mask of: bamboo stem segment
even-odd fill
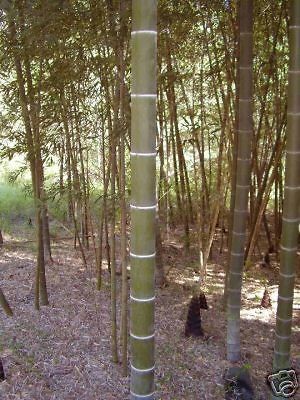
[[[131,221],[132,226],[131,243],[131,320],[130,328],[131,344],[131,399],[154,400],[154,283],[155,261],[155,245],[156,185],[155,179],[156,171],[156,80],[157,0],[132,0],[132,93],[131,97],[132,117],[132,139],[131,158],[132,178]]]

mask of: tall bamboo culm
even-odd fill
[[[290,48],[290,54],[288,84],[288,107],[287,130],[287,140],[285,182],[283,211],[282,222],[282,230],[280,260],[280,275],[275,335],[275,344],[273,364],[274,372],[283,369],[290,368],[290,360],[291,338],[293,304],[295,273],[296,273],[297,253],[300,217],[300,104],[300,59],[299,55],[300,47],[300,0],[290,0],[289,4],[290,8],[289,42]],[[273,396],[272,399],[281,399]]]
[[[231,238],[231,250],[230,257],[227,305],[227,359],[234,362],[240,360],[240,319],[241,293],[245,248],[245,240],[248,209],[248,200],[251,169],[251,140],[253,132],[252,92],[253,90],[252,76],[253,40],[253,0],[240,0],[239,5],[239,42],[238,101],[238,141],[237,162],[236,191]]]
[[[131,347],[131,400],[141,399],[146,400],[154,400],[154,283],[155,261],[155,230],[156,196],[155,190],[156,158],[155,142],[156,137],[156,62],[157,22],[157,0],[132,0],[132,75],[131,99],[132,115],[132,133],[131,156],[132,179],[131,218],[132,229],[131,236],[131,295],[131,316],[130,325]]]

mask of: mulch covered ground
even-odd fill
[[[3,360],[7,379],[0,384],[0,399],[42,400],[124,400],[129,398],[129,379],[122,377],[122,367],[111,362],[110,335],[110,293],[108,272],[104,271],[104,284],[100,293],[95,291],[94,267],[90,264],[87,270],[83,268],[79,253],[73,250],[71,241],[65,241],[55,245],[53,250],[55,263],[46,267],[50,306],[42,308],[40,312],[34,310],[33,284],[35,271],[34,253],[29,247],[4,245],[0,252],[0,284],[14,311],[14,317],[8,318],[0,308],[0,355]],[[183,334],[188,304],[192,293],[191,288],[197,276],[195,269],[197,258],[192,252],[186,257],[178,242],[165,243],[165,261],[168,272],[169,286],[157,290],[156,315],[156,373],[157,399],[168,400],[224,399],[223,374],[228,364],[225,359],[226,317],[222,305],[224,272],[222,268],[226,255],[220,256],[216,250],[212,262],[208,267],[208,277],[206,293],[209,309],[201,314],[205,338],[185,338]],[[277,267],[274,260],[271,268],[255,265],[246,275],[243,291],[243,307],[241,315],[242,364],[247,365],[251,374],[257,399],[268,400],[268,391],[264,378],[271,370],[273,352],[277,286]],[[293,366],[300,371],[300,286],[298,280],[294,310],[294,323],[292,353]],[[260,305],[265,283],[268,283],[272,301],[272,308],[264,309]]]

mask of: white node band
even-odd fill
[[[296,187],[292,186],[285,186],[285,189],[288,190],[293,190],[291,191],[296,190],[300,190],[300,186],[294,186]]]
[[[131,363],[131,369],[136,372],[141,373],[145,373],[153,371],[155,369],[155,365],[150,368],[146,369],[141,369],[134,367]]]
[[[296,252],[298,249],[298,247],[291,248],[285,247],[282,245],[280,246],[281,250],[289,252]]]
[[[239,293],[242,291],[238,289],[233,289],[229,288],[227,290],[231,292]]]
[[[228,304],[228,307],[235,309],[239,309],[240,307],[240,305],[236,305]]]
[[[288,297],[280,296],[279,294],[278,299],[285,301],[292,301],[293,299],[293,297]]]
[[[246,233],[242,232],[238,232],[232,231],[232,235],[233,234],[237,236],[246,236]]]
[[[156,157],[156,152],[154,153],[143,153],[131,152],[130,155],[133,156],[149,157]]]
[[[140,395],[135,393],[131,391],[130,393],[132,397],[133,396],[139,398],[145,398],[145,399],[149,398],[149,400],[151,400],[155,394],[155,392],[150,393],[152,394],[144,395]]]
[[[292,321],[292,318],[286,319],[278,317],[277,318],[278,320],[282,322],[287,323]]]
[[[300,222],[300,218],[290,218],[282,217],[282,220],[289,223],[298,223]]]
[[[242,275],[242,272],[240,272],[230,271],[230,274],[235,275]]]
[[[150,298],[135,298],[134,296],[130,295],[130,299],[137,302],[150,302],[154,301],[156,297],[154,296]]]
[[[133,31],[132,30],[131,35],[142,34],[148,34],[157,35],[157,31],[153,30],[135,30],[137,31]]]
[[[280,339],[285,340],[291,339],[291,337],[289,336],[283,336],[279,335],[276,333],[275,332],[275,336]]]
[[[243,210],[235,209],[234,208],[234,212],[237,213],[244,213],[242,214],[247,213],[248,213],[248,209]]]
[[[154,338],[155,336],[155,334],[154,334],[147,336],[139,336],[135,335],[131,332],[130,331],[130,336],[135,339],[140,340],[149,340]]]
[[[287,154],[292,155],[299,155],[300,153],[300,151],[288,151],[290,150],[286,151]]]
[[[130,208],[134,209],[143,210],[150,210],[155,209],[157,208],[157,204],[156,204],[149,206],[138,206],[131,204],[130,203]]]
[[[244,255],[244,253],[237,253],[231,252],[231,255],[235,257],[243,257]]]
[[[247,185],[244,185],[236,184],[236,187],[240,188],[247,189],[251,186]]]
[[[288,352],[279,352],[275,350],[274,353],[278,355],[285,356],[286,356],[291,354]]]
[[[253,160],[250,158],[242,158],[238,157],[237,160],[237,161],[244,162],[250,162]]]
[[[287,115],[296,116],[300,116],[300,112],[293,112],[289,111],[288,113],[287,111]]]
[[[145,259],[150,258],[154,258],[156,256],[156,252],[148,255],[138,255],[130,252],[130,256],[134,258]]]
[[[295,274],[285,274],[281,272],[280,271],[280,276],[282,276],[282,277],[290,279],[291,278],[295,278]]]
[[[142,94],[131,94],[131,97],[134,98],[152,98],[156,99],[157,98],[157,94],[146,94],[140,93]]]

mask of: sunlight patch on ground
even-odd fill
[[[175,279],[174,278],[174,282],[181,285],[189,283],[192,285],[199,282],[199,278],[200,277],[196,276],[190,278],[182,276],[182,277]]]
[[[225,278],[225,272],[221,270],[220,270],[216,273],[215,271],[211,271],[207,273],[207,276],[211,277],[215,277],[213,276],[217,275],[219,279],[220,278]]]
[[[264,309],[258,306],[259,307],[247,309],[242,309],[241,312],[241,318],[245,320],[257,320],[259,314],[259,318],[265,321],[269,321],[274,315],[275,314],[272,308],[266,309]]]

